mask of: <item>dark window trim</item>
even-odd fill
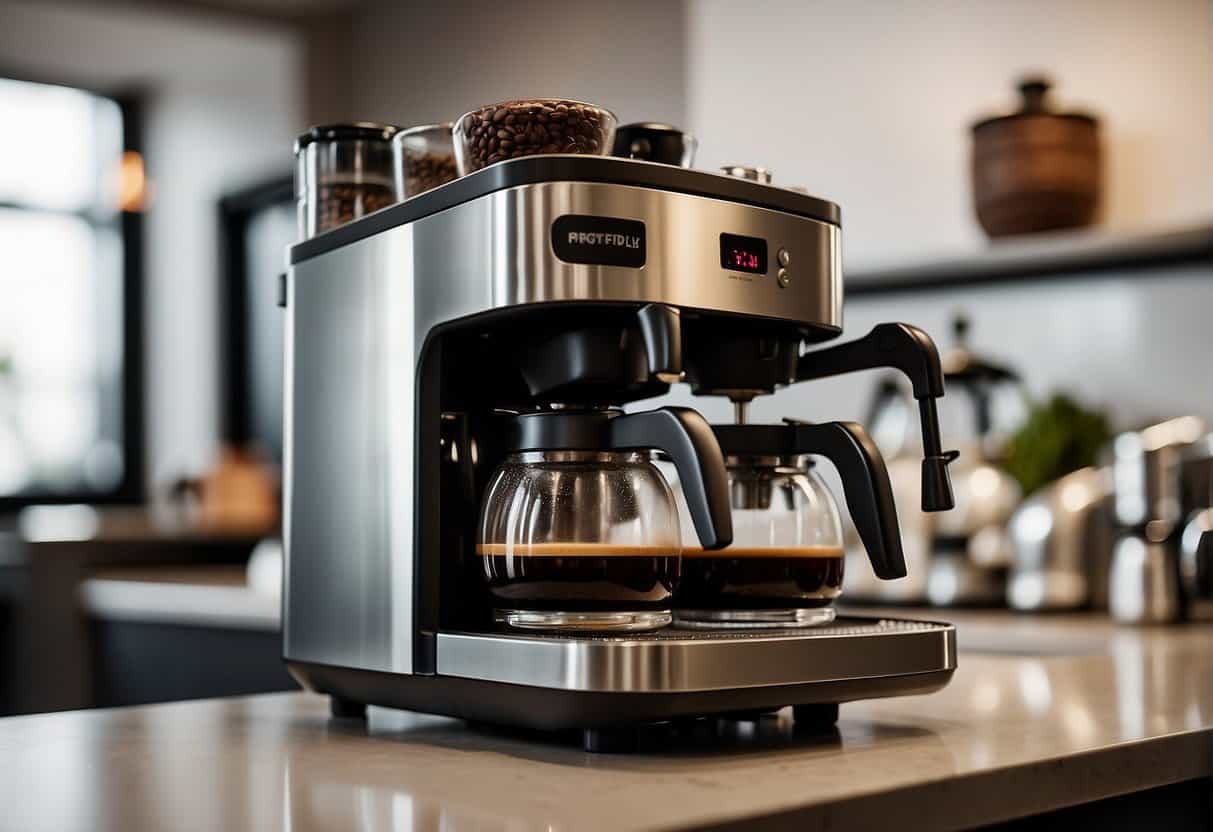
[[[17,510],[28,505],[86,503],[102,505],[138,503],[144,500],[146,492],[145,483],[146,450],[144,384],[144,218],[141,212],[120,212],[118,220],[123,256],[122,316],[123,320],[122,415],[121,435],[124,469],[121,481],[110,491],[33,491],[17,495],[0,495],[0,514]],[[123,151],[135,151],[144,156],[143,94],[139,92],[118,93],[67,80],[32,77],[0,67],[0,79],[70,87],[112,100],[120,109],[123,131]]]
[[[219,199],[220,290],[219,341],[222,352],[220,367],[220,389],[222,393],[222,438],[227,443],[243,445],[256,440],[253,429],[252,380],[248,373],[252,362],[248,300],[249,280],[246,244],[249,223],[253,216],[264,209],[292,202],[294,198],[293,176],[288,173],[231,193]]]

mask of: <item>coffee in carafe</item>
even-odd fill
[[[637,452],[533,451],[509,455],[499,468],[486,494],[477,549],[497,620],[510,626],[547,629],[649,629],[669,623],[672,597],[679,571],[679,524],[668,485],[646,455]]]
[[[477,545],[476,551],[482,560],[489,591],[498,610],[566,611],[589,614],[626,610],[646,613],[668,611],[679,574],[679,555],[676,547],[669,545],[617,545],[597,543],[550,543],[528,544],[490,543]]]
[[[729,469],[735,540],[731,546],[710,552],[691,546],[683,550],[683,574],[677,601],[679,620],[691,625],[726,626],[739,623],[802,626],[834,620],[833,600],[841,593],[843,576],[843,552],[841,528],[837,508],[823,481],[811,469],[807,456],[785,458],[729,457]]]
[[[842,592],[844,553],[842,547],[825,545],[759,547],[734,545],[718,552],[692,548],[683,550],[684,573],[679,596],[681,604],[696,610],[779,609],[828,607]]]

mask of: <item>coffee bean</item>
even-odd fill
[[[543,153],[599,153],[609,145],[614,120],[594,106],[547,99],[514,101],[485,107],[468,114],[461,122],[456,138],[460,145],[460,165],[463,173],[469,173],[501,160]]]
[[[396,202],[395,190],[391,186],[375,183],[344,183],[338,184],[319,185],[316,194],[316,234],[340,226],[393,204]]]
[[[451,181],[458,177],[454,156],[447,154],[413,152],[406,150],[403,162],[405,178],[405,198],[412,197]]]

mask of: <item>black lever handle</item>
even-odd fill
[[[683,372],[681,328],[678,309],[662,304],[647,304],[636,313],[645,347],[649,373],[665,383],[672,383],[680,380]]]
[[[881,579],[903,578],[907,573],[892,489],[886,465],[878,448],[861,426],[852,422],[837,422],[810,424],[786,420],[794,430],[793,445],[797,452],[821,456],[829,460],[837,470],[842,480],[846,503],[856,529],[867,551],[874,573]]]
[[[950,510],[954,503],[947,467],[959,454],[955,451],[943,452],[935,401],[944,395],[944,381],[938,351],[930,336],[919,328],[903,323],[883,323],[874,327],[868,335],[853,341],[802,355],[797,364],[796,381],[818,379],[861,370],[885,367],[900,370],[911,381],[914,397],[918,400],[924,453],[922,469],[922,510],[929,512]]]
[[[613,449],[650,449],[662,451],[674,462],[697,534],[704,549],[719,549],[731,544],[733,536],[728,479],[723,455],[715,435],[706,420],[695,410],[679,407],[664,407],[659,409],[629,414],[612,418],[608,424],[608,445]]]

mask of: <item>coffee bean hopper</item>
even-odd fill
[[[923,414],[925,508],[946,509],[951,500],[934,403],[943,391],[934,344],[914,327],[888,324],[849,344],[813,349],[842,333],[843,288],[838,206],[756,181],[642,161],[586,155],[544,155],[505,160],[292,247],[285,285],[286,357],[284,657],[305,687],[330,695],[334,715],[358,715],[371,703],[543,730],[582,729],[588,750],[625,749],[639,724],[793,707],[799,724],[833,724],[841,701],[932,692],[946,684],[957,665],[954,629],[935,622],[842,616],[816,627],[688,628],[648,615],[646,632],[579,630],[566,617],[547,629],[525,630],[526,616],[498,614],[513,590],[509,544],[480,540],[486,495],[515,465],[517,477],[547,477],[533,502],[488,501],[503,527],[527,527],[508,512],[537,510],[553,494],[573,494],[578,511],[547,512],[558,542],[558,525],[644,524],[657,516],[633,500],[604,511],[591,475],[560,479],[559,464],[609,459],[618,481],[655,494],[647,456],[658,450],[674,459],[705,551],[726,548],[733,538],[722,441],[810,447],[816,434],[802,425],[762,426],[765,438],[712,430],[692,408],[660,408],[622,416],[624,404],[663,395],[686,380],[697,394],[727,396],[740,403],[813,378],[881,366],[898,368],[911,378]],[[879,572],[888,579],[905,573],[891,500],[869,522],[880,534]],[[613,527],[589,546],[646,545]],[[877,456],[864,475],[888,480]],[[672,546],[672,531],[646,543]],[[502,559],[486,581],[485,558]]]

